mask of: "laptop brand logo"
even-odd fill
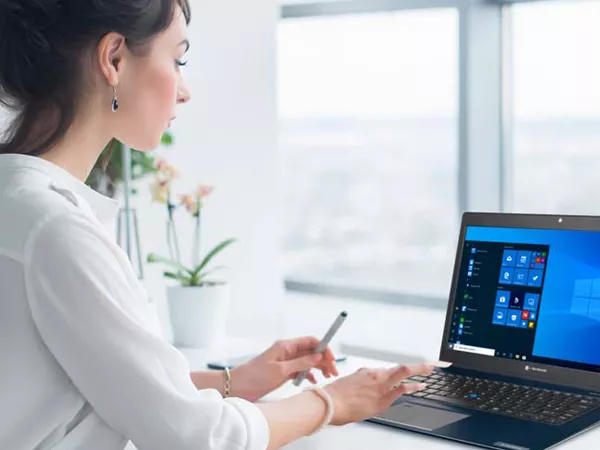
[[[526,371],[536,372],[547,373],[547,369],[540,368],[532,366],[527,365],[525,368]]]

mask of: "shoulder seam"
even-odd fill
[[[69,216],[75,213],[72,211],[61,211],[59,212],[54,212],[48,214],[33,227],[28,236],[24,245],[23,250],[23,262],[24,266],[29,266],[33,243],[42,228],[52,221],[62,216]],[[85,217],[85,213],[81,215]]]

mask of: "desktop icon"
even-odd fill
[[[499,281],[499,283],[504,284],[512,284],[513,280],[514,273],[514,269],[510,268],[503,268],[500,274]]]
[[[529,325],[529,329],[534,329],[535,326],[535,322],[531,322],[530,320]]]
[[[508,311],[506,308],[499,308],[497,307],[494,312],[493,320],[493,324],[496,325],[506,325],[506,323]]]
[[[543,271],[541,270],[530,270],[529,273],[528,285],[530,286],[537,287],[541,287],[542,285],[542,281]]]
[[[513,308],[518,309],[522,309],[524,301],[525,293],[521,292],[513,292],[511,293],[510,302],[510,307]]]
[[[508,291],[501,290],[497,292],[496,302],[496,306],[499,307],[508,307],[509,302],[510,298],[510,292]]]
[[[507,313],[507,320],[506,325],[508,326],[515,327],[519,327],[521,319],[520,318],[520,314],[518,311],[512,310],[507,310],[506,315]]]
[[[529,266],[531,259],[531,252],[527,251],[519,251],[517,254],[517,262],[516,267],[521,268],[526,268]]]
[[[515,250],[504,250],[502,262],[502,265],[506,267],[515,267],[517,258],[517,251]]]
[[[516,269],[514,273],[514,279],[513,281],[515,285],[526,285],[528,280],[528,270],[526,269]]]
[[[467,308],[467,306],[463,306],[462,308],[462,312],[466,312]]]
[[[539,303],[540,298],[539,294],[528,293],[526,294],[525,295],[525,299],[523,309],[530,310],[528,311],[533,312],[537,311]]]

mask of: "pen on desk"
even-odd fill
[[[319,344],[314,352],[316,354],[321,353],[326,350],[333,337],[337,332],[346,319],[348,314],[346,311],[342,311],[336,319]],[[295,379],[293,383],[295,386],[299,386],[310,371],[306,370],[299,373]]]

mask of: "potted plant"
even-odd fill
[[[114,138],[105,148],[86,181],[89,186],[98,192],[111,198],[115,198],[119,187],[123,180],[123,144]],[[155,157],[150,153],[138,151],[131,151],[131,176],[133,181],[141,179],[155,173],[156,172],[155,161]],[[172,134],[168,131],[163,134],[161,142],[161,146],[168,147],[172,146],[174,142]],[[136,194],[136,190],[132,188],[132,194]]]
[[[205,201],[214,190],[211,186],[201,185],[193,195],[180,195],[178,203],[172,202],[172,183],[180,175],[175,168],[164,160],[159,160],[156,166],[157,171],[152,186],[153,201],[166,205],[167,209],[167,239],[169,258],[152,253],[147,258],[148,263],[161,263],[167,267],[163,274],[165,278],[178,283],[167,287],[167,298],[173,335],[174,344],[181,347],[204,348],[217,346],[224,337],[227,317],[230,301],[230,287],[225,281],[213,279],[213,274],[225,266],[212,267],[212,263],[221,252],[234,243],[236,239],[227,239],[219,243],[201,258],[201,219]],[[175,222],[177,210],[184,207],[194,224],[191,265],[185,265],[182,261]]]
[[[86,180],[86,184],[96,191],[111,198],[116,198],[123,182],[123,159],[124,145],[116,139],[112,139],[104,149]],[[137,276],[140,280],[144,280],[144,271],[142,261],[143,252],[140,243],[140,233],[138,227],[138,218],[136,208],[127,209],[123,207],[119,211],[115,231],[118,244],[126,250],[132,263],[136,265]],[[131,181],[136,181],[144,178],[156,172],[155,156],[151,153],[131,150],[130,154],[131,170]],[[161,146],[170,148],[174,143],[173,136],[169,130],[162,135]],[[129,219],[130,227],[129,231],[132,235],[132,245],[126,245],[127,228],[126,227]],[[135,195],[138,191],[131,186],[128,194]]]

